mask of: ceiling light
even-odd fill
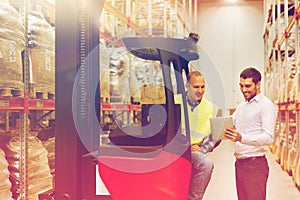
[[[224,1],[231,2],[237,2],[239,0],[226,0]]]

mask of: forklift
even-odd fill
[[[129,52],[136,56],[146,60],[155,60],[160,62],[162,68],[166,101],[165,104],[152,104],[142,105],[142,121],[147,123],[142,123],[142,127],[132,125],[120,127],[110,133],[110,142],[106,144],[100,144],[98,155],[98,168],[99,174],[110,194],[112,199],[121,200],[138,200],[142,199],[147,200],[157,199],[172,200],[178,199],[179,200],[187,199],[191,170],[190,132],[189,130],[186,101],[185,88],[183,76],[188,75],[189,71],[188,65],[190,61],[195,60],[199,58],[196,43],[198,39],[196,34],[191,33],[188,38],[181,39],[171,38],[154,38],[132,37],[121,39]],[[180,96],[182,104],[175,104],[174,95]],[[170,77],[174,74],[174,78]]]
[[[99,21],[104,1],[94,0],[87,1],[77,0],[56,1],[56,3],[56,35],[56,60],[55,79],[56,83],[55,116],[56,123],[55,144],[55,174],[54,191],[50,191],[40,195],[38,199],[75,200],[83,199],[88,200],[98,199],[105,200],[135,200],[146,199],[182,200],[187,199],[191,170],[190,133],[187,112],[184,83],[183,79],[189,72],[188,63],[199,58],[197,47],[197,35],[191,34],[185,38],[131,37],[120,38],[121,42],[131,54],[146,60],[160,61],[164,84],[165,104],[148,105],[141,105],[143,126],[119,126],[111,136],[108,143],[100,144],[100,137],[103,128],[99,125],[100,115],[99,62]],[[96,177],[101,177],[110,195],[96,195]],[[181,104],[175,103],[174,96],[179,97]],[[161,123],[157,123],[158,119],[163,119]],[[65,8],[69,8],[66,16]]]

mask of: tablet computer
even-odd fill
[[[214,117],[210,118],[210,122],[212,135],[213,140],[227,139],[223,134],[224,130],[229,127],[233,127],[233,121],[232,116],[222,116],[220,117]]]

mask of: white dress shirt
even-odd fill
[[[259,93],[249,101],[247,101],[240,103],[233,114],[234,125],[236,129],[242,136],[242,142],[236,142],[235,155],[237,159],[257,156],[261,156],[266,154],[267,148],[266,146],[272,144],[274,136],[274,132],[276,119],[276,112],[275,105],[266,97],[261,93]]]

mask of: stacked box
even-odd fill
[[[165,104],[166,102],[164,91],[164,86],[148,85],[146,85],[141,87],[141,100],[142,104]]]
[[[24,49],[25,41],[25,29],[22,23],[21,17],[17,10],[9,4],[8,0],[0,0],[0,53],[0,69],[1,73],[0,80],[0,89],[10,89],[23,90],[24,87],[22,75],[22,58],[21,54]]]

